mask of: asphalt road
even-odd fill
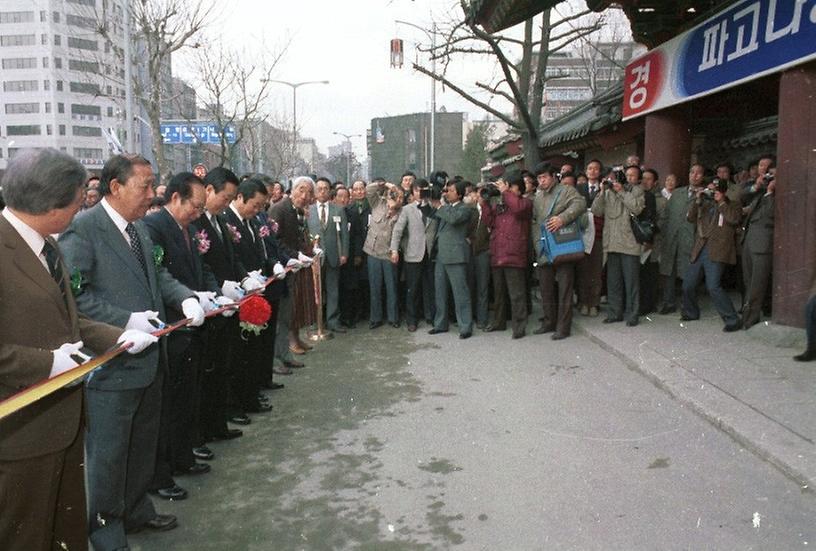
[[[178,515],[180,526],[172,532],[131,536],[133,550],[413,550],[417,549],[506,550],[801,549],[816,545],[816,493],[800,486],[726,436],[584,337],[574,336],[558,343],[536,335],[512,342],[509,333],[478,334],[461,342],[455,332],[436,336],[383,327],[371,332],[363,328],[321,344],[304,358],[309,366],[290,377],[279,377],[287,389],[273,392],[274,412],[256,416],[241,440],[211,445],[217,456],[210,475],[177,479],[192,495],[186,502],[158,502],[159,511]]]

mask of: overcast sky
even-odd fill
[[[458,0],[299,0],[291,2],[260,0],[233,0],[219,3],[221,19],[216,27],[209,30],[230,38],[235,44],[250,47],[262,37],[269,46],[291,40],[288,51],[278,68],[275,78],[288,81],[329,80],[331,84],[305,86],[298,89],[298,125],[304,135],[314,137],[321,151],[344,140],[332,132],[364,135],[372,118],[430,110],[431,83],[429,78],[412,70],[411,63],[416,55],[416,43],[429,44],[429,39],[422,31],[393,22],[400,19],[428,28],[433,16],[439,20],[449,13],[461,14]],[[470,62],[461,62],[449,73],[469,91],[475,91],[474,80],[488,80],[497,68],[492,61],[475,59]],[[468,112],[471,118],[484,118],[485,114],[450,91],[443,92],[440,85],[437,89],[437,109]],[[269,111],[290,118],[292,109],[292,92],[289,86],[276,85],[269,102]],[[404,39],[405,63],[402,69],[390,69],[389,44],[392,38]],[[354,149],[360,158],[365,156],[365,138],[352,138]],[[176,60],[175,70],[181,77],[186,77],[184,60]],[[427,54],[420,54],[420,59],[427,62]],[[582,6],[582,0],[573,1]]]

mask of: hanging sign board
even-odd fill
[[[732,5],[688,31],[653,49],[630,63],[625,72],[623,116],[625,120],[723,90],[808,61],[816,58],[816,0],[743,0]]]

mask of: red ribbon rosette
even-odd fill
[[[258,337],[261,331],[265,329],[272,314],[272,309],[270,304],[260,295],[254,295],[241,302],[238,313],[239,319],[239,324],[242,331],[242,337],[246,340],[246,333],[253,333]]]

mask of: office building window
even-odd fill
[[[101,128],[97,127],[79,126],[72,126],[72,133],[74,136],[89,137],[102,137]]]
[[[73,48],[96,51],[98,50],[98,42],[94,40],[83,39],[75,37],[68,37],[68,47]]]
[[[4,47],[21,46],[31,46],[35,45],[35,37],[34,33],[29,35],[0,35],[0,46]],[[42,36],[47,38],[47,34]]]
[[[20,81],[4,81],[3,86],[4,92],[17,92],[38,91],[38,81],[34,80],[22,80]]]
[[[66,126],[61,124],[61,125],[58,126],[58,132],[60,136],[65,136],[66,134]]]
[[[5,113],[9,115],[16,114],[26,114],[39,113],[39,103],[33,102],[35,103],[13,103],[5,104]]]
[[[34,21],[34,11],[11,11],[9,12],[0,12],[0,24],[11,23],[29,23]]]
[[[7,136],[18,136],[41,135],[41,125],[8,125],[6,128],[6,132]]]
[[[92,94],[97,95],[100,93],[100,89],[99,85],[94,83],[76,82],[70,82],[69,86],[70,92]]]
[[[6,58],[2,59],[2,69],[29,69],[36,68],[36,58],[32,57],[28,57],[26,58]],[[48,60],[45,57],[44,60]]]

